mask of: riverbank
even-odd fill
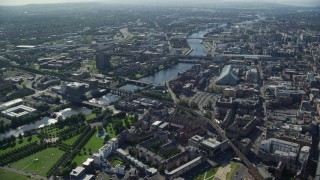
[[[189,55],[193,50],[193,48],[190,48],[189,50],[184,53],[184,55]]]

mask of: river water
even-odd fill
[[[146,77],[139,79],[141,81],[147,82],[155,84],[164,84],[166,80],[167,81],[171,80],[177,77],[179,72],[182,72],[191,68],[193,64],[183,63],[177,63],[179,64],[173,66],[169,68],[155,73],[154,75]],[[102,105],[107,105],[119,99],[120,97],[116,95],[110,93],[100,98],[91,101]],[[131,84],[127,84],[123,86],[118,89],[122,89],[133,92],[144,87],[139,86]]]
[[[188,37],[187,41],[190,48],[192,49],[191,53],[189,53],[189,56],[206,56],[209,50],[203,43],[202,37],[203,38],[205,38],[203,37],[214,29],[215,28],[210,28],[192,34]],[[265,20],[265,17],[261,15],[257,15],[257,19],[253,20],[244,21],[244,22],[237,23],[237,25],[247,25],[261,20]],[[225,27],[226,25],[225,23],[218,25],[218,28]]]
[[[206,56],[208,52],[208,48],[201,42],[204,41],[200,38],[204,38],[205,35],[209,33],[212,29],[212,28],[208,29],[205,30],[201,31],[200,31],[189,36],[189,39],[187,39],[188,44],[191,49],[192,47],[192,50],[190,54],[189,52],[189,56]]]

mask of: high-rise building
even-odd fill
[[[96,56],[96,66],[98,70],[103,72],[110,69],[111,68],[111,64],[110,62],[111,56],[103,53],[97,53]]]

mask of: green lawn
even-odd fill
[[[214,168],[211,168],[211,169],[207,171],[206,178],[209,178],[216,174],[217,170],[218,172],[218,167]]]
[[[27,157],[19,161],[12,164],[12,167],[20,170],[27,171],[31,173],[35,173],[40,175],[42,176],[46,176],[51,167],[63,156],[64,152],[60,150],[57,148],[49,148],[47,149]],[[38,159],[37,163],[33,160]]]
[[[18,174],[11,172],[10,172],[0,169],[0,179],[5,180],[34,180],[33,178],[29,178],[26,176]]]
[[[116,132],[114,131],[112,123],[110,123],[107,127],[107,129],[106,130],[110,138],[112,138],[116,137]]]
[[[68,145],[72,146],[79,137],[81,135],[80,134],[76,135],[62,142]]]
[[[227,172],[227,180],[232,180],[232,179],[236,172],[240,167],[240,164],[235,162],[231,162],[233,161],[229,162],[231,163],[231,170],[228,174]]]
[[[117,164],[123,165],[123,161],[117,158],[114,158],[111,163],[114,168]]]
[[[86,120],[91,120],[97,117],[98,116],[94,113],[90,113],[92,114],[88,114],[86,117]]]
[[[135,78],[139,79],[144,76],[141,74],[137,74],[136,73]]]
[[[215,175],[219,168],[220,167],[213,167],[211,168],[207,171],[203,173],[198,175],[195,179],[198,180],[202,180],[208,178],[212,179],[214,178],[212,176]],[[213,178],[209,178],[211,177],[212,177]]]
[[[44,128],[43,127],[42,132],[43,132],[49,136],[57,137],[59,132],[60,132],[68,128],[68,126],[64,126],[63,128],[59,129],[57,127],[53,126],[48,126]]]
[[[40,140],[35,134],[34,136],[33,134],[32,139],[29,143],[27,140],[27,138],[23,138],[23,141],[20,145],[19,142],[18,138],[17,138],[15,146],[9,146],[2,148],[0,148],[0,155],[1,155],[10,151],[18,148],[22,146],[24,146],[30,143],[37,141],[39,142]]]
[[[98,132],[96,129],[96,131],[86,144],[84,147],[86,150],[86,154],[84,154],[84,150],[82,148],[81,153],[81,154],[76,155],[76,157],[72,160],[78,164],[76,165],[80,165],[90,156],[89,154],[89,150],[90,148],[92,153],[98,152],[98,149],[102,147],[104,139],[96,136]]]

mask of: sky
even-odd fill
[[[144,3],[142,4],[150,3],[155,4],[153,3],[160,2],[162,3],[166,1],[169,3],[176,2],[183,2],[187,0],[0,0],[0,5],[19,5],[34,4],[38,4],[59,3],[66,3],[87,2],[99,2],[114,3],[112,2],[119,3],[127,3],[132,4],[136,3],[139,4]],[[285,4],[305,6],[320,6],[320,0],[214,0],[193,0],[192,3],[199,2],[209,2],[211,3],[216,1],[223,2],[233,1],[236,2],[263,2],[274,3]]]

